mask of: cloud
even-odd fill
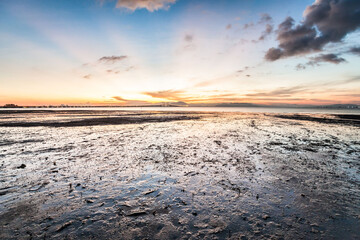
[[[338,55],[340,54],[329,53],[331,54],[321,54],[315,57],[310,58],[310,62],[309,60],[306,64],[299,64],[295,67],[297,71],[298,70],[302,70],[306,69],[307,66],[318,66],[323,62],[325,62],[335,64],[339,64],[347,61],[343,58]]]
[[[143,92],[143,94],[150,96],[154,98],[158,98],[172,100],[178,101],[182,99],[181,96],[181,94],[185,93],[183,91],[173,90],[163,90],[165,91],[147,92]]]
[[[125,8],[134,11],[138,9],[146,9],[151,12],[156,11],[161,9],[165,9],[165,10],[169,9],[170,5],[175,3],[177,1],[175,0],[118,0],[116,6],[118,8]]]
[[[270,15],[266,13],[262,13],[261,16],[261,17],[258,23],[260,24],[270,22],[273,20],[271,16]]]
[[[344,62],[346,62],[347,61],[343,58],[339,57],[340,56],[332,53],[330,54],[320,54],[319,56],[311,58],[312,59],[311,62],[317,63],[322,62],[326,62],[330,63],[337,64]]]
[[[127,56],[103,56],[105,57],[101,57],[98,61],[99,62],[109,64],[113,64],[117,62],[121,61],[129,57]]]
[[[286,88],[284,87],[280,88],[267,92],[259,92],[251,94],[247,94],[244,96],[251,97],[290,97],[294,94],[303,92],[308,90],[306,87],[302,86],[296,86],[294,87],[290,87]]]
[[[269,61],[275,61],[281,58],[283,54],[283,51],[281,49],[277,48],[270,48],[267,52],[265,56],[265,59]]]
[[[254,27],[254,23],[252,22],[248,23],[247,23],[243,25],[243,29],[247,29],[253,27]]]
[[[259,38],[258,40],[261,41],[265,40],[265,38],[273,32],[273,26],[270,24],[266,24],[266,27],[262,34]]]
[[[306,69],[306,65],[302,64],[297,64],[295,67],[296,70],[300,71],[301,70],[305,70]]]
[[[246,71],[250,68],[249,66],[245,66],[244,68],[237,71],[235,72],[238,73],[242,73]]]
[[[228,24],[226,27],[227,31],[228,30],[232,28],[232,24]]]
[[[329,43],[335,43],[340,42],[347,34],[357,30],[360,26],[360,0],[316,0],[314,3],[306,8],[303,14],[304,18],[301,24],[294,26],[294,19],[287,17],[279,26],[277,30],[277,39],[279,43],[278,47],[269,49],[264,58],[269,61],[275,61],[281,58],[305,54],[318,51],[322,51],[323,47]]]
[[[139,100],[133,100],[125,99],[120,96],[113,96],[112,99],[116,100],[118,102],[122,105],[127,106],[131,106],[148,105],[152,103],[150,102]],[[112,101],[109,103],[113,103],[113,101]]]
[[[195,49],[196,47],[197,46],[193,43],[194,39],[194,35],[192,34],[186,34],[184,37],[185,44],[183,48],[183,50],[187,51],[191,50],[190,51]]]
[[[111,97],[114,99],[121,102],[125,102],[129,101],[119,96],[113,96],[115,97]]]
[[[185,41],[188,42],[192,42],[193,40],[193,35],[189,34],[186,34],[184,38]]]
[[[360,76],[355,76],[341,81],[339,81],[339,84],[356,83],[360,82]]]
[[[349,52],[360,56],[360,47],[352,47],[349,51]]]
[[[200,95],[193,95],[188,92],[180,90],[164,90],[166,91],[148,92],[143,92],[143,94],[156,98],[165,99],[169,101],[180,102],[192,103],[207,102],[219,102],[224,100],[229,101],[238,100],[238,98],[231,98],[229,97],[233,97],[238,95],[233,93],[217,94],[213,94],[202,96],[204,95],[198,96]]]
[[[88,75],[84,75],[83,78],[86,79],[90,79],[91,77],[91,75],[89,73]]]

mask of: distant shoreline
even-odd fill
[[[354,110],[360,109],[360,105],[350,104],[346,104],[324,105],[302,105],[298,106],[294,105],[267,105],[245,104],[219,104],[213,106],[209,105],[201,106],[191,106],[187,105],[185,106],[171,105],[167,106],[159,105],[150,105],[128,106],[66,106],[68,105],[62,106],[54,106],[50,105],[46,106],[0,106],[0,109],[22,109],[35,108],[56,109],[61,108],[59,109],[70,108],[283,108],[306,109],[356,109]]]

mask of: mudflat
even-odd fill
[[[359,115],[231,113],[201,112],[70,111],[12,111],[0,111],[0,239],[72,239],[252,239],[256,238],[291,239],[360,239],[360,125]]]

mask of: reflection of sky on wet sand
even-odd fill
[[[0,220],[4,227],[0,238],[17,238],[11,232],[24,236],[30,235],[38,237],[53,236],[60,239],[66,236],[77,238],[111,238],[115,236],[125,239],[179,237],[199,239],[207,237],[232,238],[236,239],[243,235],[249,237],[280,238],[320,237],[329,238],[341,236],[353,237],[357,235],[360,193],[357,161],[359,154],[358,128],[352,126],[325,124],[276,118],[271,115],[235,113],[216,113],[203,115],[201,119],[171,122],[61,128],[36,127],[32,128],[0,128],[0,139],[6,138],[0,146],[1,171]],[[34,121],[23,115],[17,115],[18,120]],[[56,116],[47,113],[47,118],[54,120]],[[24,163],[26,168],[17,168]]]

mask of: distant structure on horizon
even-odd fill
[[[334,105],[329,105],[319,106],[322,108],[339,108],[344,109],[342,108],[351,109],[360,109],[360,106],[359,105],[351,104],[332,104]]]
[[[22,106],[19,106],[15,104],[6,104],[2,107],[5,108],[22,108]]]

